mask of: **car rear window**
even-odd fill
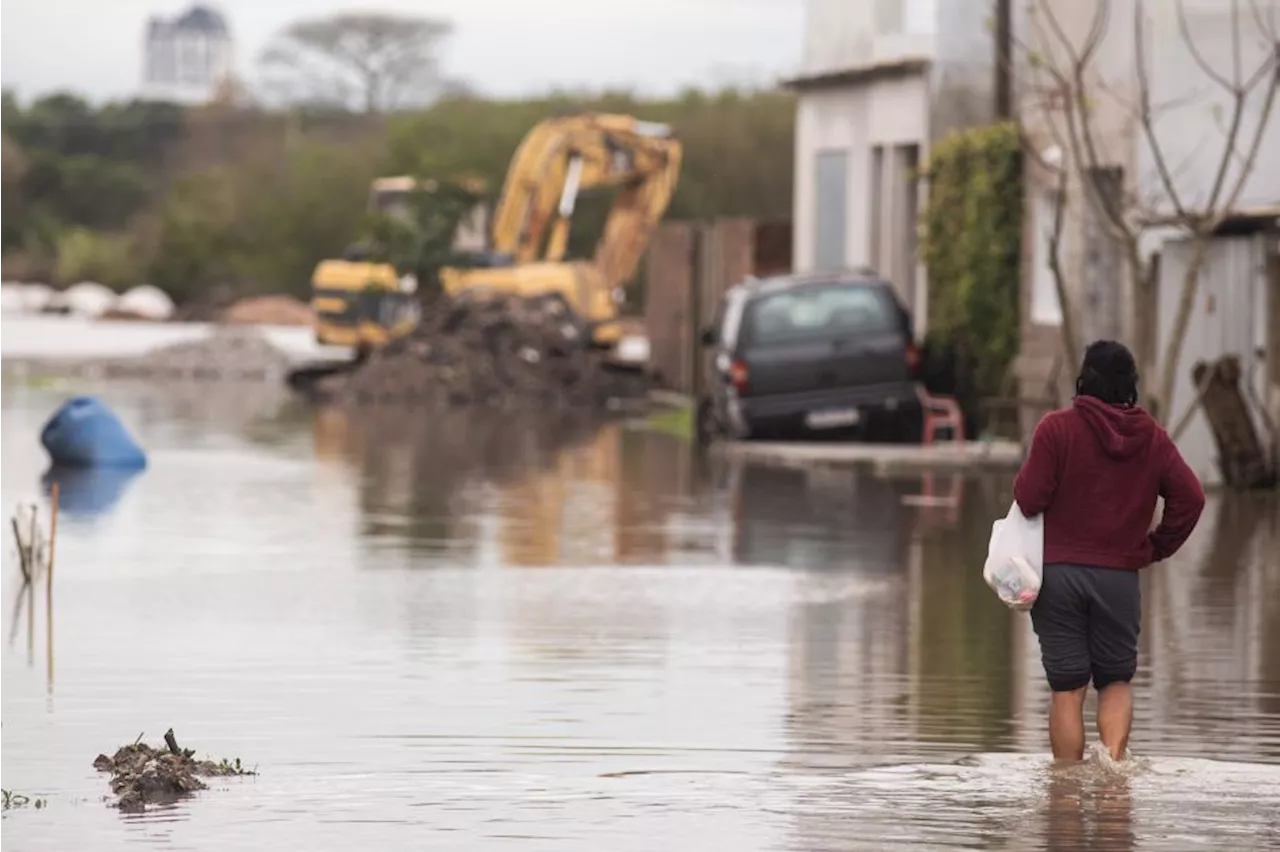
[[[898,331],[901,327],[899,312],[891,297],[879,287],[852,283],[808,286],[764,296],[754,301],[748,306],[743,328],[744,343],[753,347],[766,347],[803,341],[837,339],[866,334],[874,334]]]

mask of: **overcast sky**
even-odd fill
[[[448,76],[461,78],[488,95],[516,95],[544,92],[552,87],[631,88],[644,93],[667,94],[687,85],[714,86],[730,83],[769,84],[799,67],[804,0],[540,0],[339,0],[331,6],[324,0],[222,0],[211,4],[227,17],[235,42],[237,72],[252,84],[257,76],[256,59],[273,34],[294,20],[340,11],[384,11],[441,17],[454,23],[455,31],[444,50],[443,66]],[[141,87],[143,26],[152,14],[172,16],[191,4],[173,0],[4,0],[0,76],[5,87],[16,89],[24,99],[56,89],[70,89],[95,99],[131,96]]]

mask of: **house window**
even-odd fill
[[[814,266],[819,269],[840,269],[846,265],[846,234],[848,190],[847,174],[848,162],[848,151],[824,151],[818,153],[816,159],[816,219],[814,257]]]
[[[884,206],[884,146],[877,145],[872,147],[870,171],[868,185],[870,189],[870,203],[868,208],[870,259],[870,264],[873,269],[880,270],[883,265],[881,244],[883,232],[882,222]]]
[[[1061,326],[1063,317],[1053,273],[1050,264],[1050,250],[1059,196],[1058,192],[1040,192],[1034,204],[1033,225],[1035,232],[1032,287],[1030,313],[1032,322],[1040,325]]]

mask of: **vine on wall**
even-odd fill
[[[966,376],[957,378],[980,396],[997,396],[1019,347],[1019,294],[1023,199],[1021,147],[1017,125],[1009,122],[958,131],[937,142],[922,176],[929,182],[928,202],[921,217],[921,248],[928,271],[930,344],[933,348],[951,353],[951,359]]]

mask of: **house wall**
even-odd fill
[[[801,74],[805,76],[842,71],[900,60],[905,57],[930,57],[933,53],[936,12],[941,0],[805,0],[806,22]],[[967,4],[972,0],[959,0]]]
[[[916,247],[917,217],[924,204],[924,188],[914,175],[928,157],[931,141],[956,128],[992,120],[994,112],[995,50],[986,22],[991,13],[991,0],[808,0],[803,72],[809,76],[862,69],[870,72],[859,82],[804,90],[799,99],[796,128],[793,250],[796,269],[805,271],[829,265],[819,254],[819,203],[834,221],[843,221],[843,265],[873,267],[896,285],[904,302],[912,309],[920,335],[927,325],[927,285]],[[826,174],[840,174],[829,159],[838,152],[845,154],[843,213],[831,206],[828,192],[818,192],[818,158],[827,155]],[[927,60],[926,71],[909,73],[893,72],[885,66],[907,60]]]
[[[937,140],[957,129],[995,121],[995,90],[996,68],[995,46],[990,25],[994,4],[989,0],[934,0],[934,32],[945,34],[945,38],[935,38],[929,75],[929,95],[930,139]]]
[[[1242,366],[1242,393],[1262,403],[1269,392],[1265,352],[1280,341],[1268,341],[1271,289],[1268,271],[1268,255],[1275,236],[1263,234],[1251,236],[1218,238],[1211,241],[1200,276],[1196,302],[1181,352],[1170,407],[1170,424],[1178,423],[1197,396],[1191,372],[1198,362],[1211,363],[1224,355],[1237,355]],[[1162,352],[1169,333],[1192,248],[1188,239],[1169,240],[1163,245],[1159,280],[1157,342]],[[1182,455],[1207,487],[1223,483],[1217,461],[1217,447],[1203,410],[1196,410],[1177,443]],[[1256,415],[1254,426],[1265,447],[1270,436],[1261,417]]]
[[[1147,16],[1145,53],[1148,59],[1151,102],[1159,108],[1154,133],[1184,205],[1203,206],[1209,197],[1226,148],[1228,126],[1233,114],[1232,94],[1206,72],[1196,57],[1233,85],[1237,66],[1242,79],[1246,79],[1265,63],[1275,46],[1258,31],[1251,8],[1280,17],[1280,0],[1248,0],[1240,3],[1240,36],[1233,37],[1232,4],[1221,0],[1181,0],[1177,3],[1147,2],[1144,7]],[[1235,209],[1274,204],[1280,200],[1280,111],[1273,110],[1253,169],[1241,190]],[[1156,214],[1170,214],[1175,211],[1160,179],[1150,145],[1144,136],[1136,147],[1140,198],[1150,199]],[[1245,102],[1236,148],[1245,151],[1259,129],[1268,81],[1275,79],[1269,74],[1260,79]],[[1239,158],[1231,158],[1218,205],[1225,201],[1241,174]],[[1181,34],[1178,10],[1182,6],[1191,43]]]
[[[843,152],[847,158],[845,199],[843,263],[848,267],[869,266],[877,269],[898,286],[905,303],[915,306],[923,277],[916,268],[914,248],[915,227],[913,210],[920,206],[909,153],[914,149],[917,165],[928,153],[927,79],[921,73],[909,76],[802,93],[797,110],[794,215],[794,263],[797,270],[807,271],[817,268],[818,170],[818,157],[825,152]]]

